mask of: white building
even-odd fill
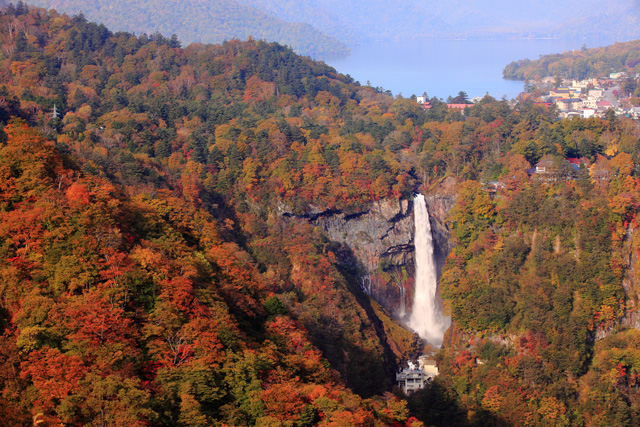
[[[592,81],[590,80],[572,80],[572,82],[571,86],[575,88],[584,89],[586,89],[591,82],[592,84]]]
[[[409,368],[404,368],[396,374],[396,380],[399,386],[403,391],[407,395],[424,388],[432,381],[434,377],[438,375],[439,371],[435,361],[426,359],[426,356],[421,356],[418,361],[419,362],[418,367],[410,361],[408,362]]]
[[[581,113],[581,117],[584,118],[589,118],[594,116],[596,112],[596,110],[592,108],[581,108],[577,110]]]
[[[600,97],[594,97],[590,95],[590,96],[585,99],[583,99],[583,107],[586,108],[590,108],[594,109],[597,108],[597,103],[600,99]]]
[[[433,377],[437,376],[439,374],[439,370],[435,361],[436,360],[429,359],[425,356],[420,356],[418,360],[419,364],[419,368],[423,370],[425,372]]]

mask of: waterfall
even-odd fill
[[[450,323],[450,318],[442,314],[442,309],[437,298],[437,269],[434,258],[433,242],[429,217],[425,199],[423,195],[419,194],[414,197],[414,210],[415,232],[414,236],[416,273],[414,297],[412,312],[408,325],[431,344],[438,347],[442,344],[443,336]]]

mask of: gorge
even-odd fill
[[[423,318],[421,313],[430,311],[424,304],[428,304],[435,310],[441,310],[438,303],[426,302],[428,294],[435,292],[435,288],[428,290],[429,286],[435,286],[453,244],[444,219],[455,204],[455,196],[451,188],[452,180],[444,180],[438,188],[426,195],[420,195],[413,199],[384,199],[363,206],[356,212],[345,212],[338,210],[322,210],[317,208],[306,215],[300,216],[292,215],[287,208],[283,208],[283,216],[291,221],[309,223],[320,230],[330,241],[338,261],[343,267],[357,276],[361,290],[379,303],[395,318],[436,347],[441,344],[443,335],[448,326],[448,320],[440,315],[430,314]],[[428,324],[434,322],[438,325],[433,333],[425,332]],[[415,267],[425,262],[429,267]]]

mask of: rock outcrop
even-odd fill
[[[638,239],[637,230],[634,226],[630,226],[626,232],[622,253],[623,258],[626,263],[626,274],[623,280],[623,285],[626,296],[626,312],[621,322],[623,326],[632,327],[636,329],[640,329],[640,284],[638,268],[638,253],[634,246],[634,239]]]
[[[425,197],[430,215],[433,239],[434,239],[434,254],[438,268],[438,272],[441,272],[447,257],[453,247],[453,245],[448,228],[445,224],[445,220],[449,212],[453,207],[455,203],[455,196],[435,194],[437,195],[428,195]]]
[[[303,217],[296,217],[290,214],[284,215],[301,220],[305,220],[322,229],[327,238],[331,241],[337,258],[343,267],[358,277],[362,289],[374,298],[388,311],[401,318],[408,314],[413,298],[413,279],[415,274],[413,200],[395,200],[387,199],[371,203],[355,213],[346,213],[338,210],[322,211],[317,209]],[[434,254],[440,271],[451,248],[448,230],[443,222],[454,201],[453,195],[426,195],[427,206],[430,212],[435,248]]]

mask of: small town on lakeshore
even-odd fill
[[[535,93],[541,102],[548,106],[555,105],[561,118],[582,117],[580,118],[600,117],[604,118],[609,110],[613,111],[616,116],[625,116],[633,118],[640,118],[640,108],[637,95],[634,94],[637,84],[638,75],[632,76],[625,72],[615,72],[606,77],[592,78],[581,80],[567,80],[551,77],[545,78],[539,81],[527,82],[525,88],[530,93]]]
[[[640,74],[630,75],[625,72],[615,72],[606,77],[591,78],[580,80],[565,79],[550,76],[539,80],[525,82],[525,91],[518,96],[518,101],[525,98],[534,99],[536,103],[550,107],[554,105],[557,109],[559,118],[565,118],[578,117],[583,118],[598,117],[605,118],[609,109],[617,116],[624,116],[636,119],[640,118],[640,99],[638,98],[637,83]],[[447,102],[448,108],[463,110],[470,105],[480,101],[484,97],[475,97],[469,103]],[[416,96],[416,101],[426,109],[431,109],[431,104],[427,96]]]

